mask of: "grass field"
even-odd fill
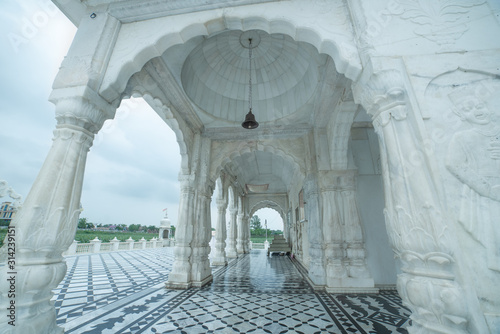
[[[120,241],[124,241],[131,237],[135,241],[137,241],[144,237],[144,239],[149,240],[154,237],[158,238],[158,233],[133,232],[119,232],[115,231],[111,232],[100,231],[82,230],[77,230],[75,237],[75,240],[81,243],[87,243],[96,237],[103,242],[108,242],[115,237]]]
[[[91,240],[97,237],[103,242],[108,242],[115,237],[121,241],[126,241],[130,236],[133,240],[137,241],[144,237],[144,239],[149,240],[154,237],[158,237],[157,233],[131,232],[107,232],[101,231],[81,230],[77,230],[75,237],[75,240],[81,243],[87,243]],[[2,246],[8,229],[0,229],[0,246]]]
[[[149,240],[154,237],[158,237],[158,233],[131,232],[109,232],[99,231],[81,230],[77,230],[75,237],[75,240],[81,243],[87,243],[91,240],[97,237],[103,242],[108,242],[115,237],[121,241],[125,241],[130,237],[136,241],[144,237],[144,239]],[[254,243],[263,243],[267,239],[264,237],[251,237],[251,241]],[[2,229],[0,232],[0,246],[1,246],[6,235],[7,231]],[[268,241],[271,242],[274,236],[270,235],[268,237]]]

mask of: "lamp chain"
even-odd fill
[[[251,112],[252,106],[252,77],[251,73],[252,69],[252,40],[253,39],[249,38],[249,109]]]

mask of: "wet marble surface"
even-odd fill
[[[288,257],[280,256],[267,257],[264,250],[255,250],[231,262],[226,267],[212,267],[214,282],[200,289],[194,288],[182,291],[165,289],[164,285],[173,263],[173,248],[164,248],[124,252],[117,252],[67,257],[68,273],[57,289],[53,298],[58,313],[57,322],[68,333],[290,333],[406,333],[409,311],[402,306],[400,299],[394,291],[388,291],[377,294],[330,294],[313,290],[296,267]]]

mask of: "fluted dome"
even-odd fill
[[[181,75],[183,87],[190,99],[205,112],[216,118],[240,123],[248,111],[249,73],[249,57],[248,38],[252,38],[252,91],[253,111],[259,122],[269,122],[285,117],[294,113],[309,100],[315,91],[319,76],[318,69],[318,51],[308,44],[297,42],[283,34],[269,34],[258,30],[246,31],[228,31],[209,38],[193,49],[184,63]]]

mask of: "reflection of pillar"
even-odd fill
[[[192,242],[191,271],[191,278],[195,287],[200,287],[211,281],[212,279],[210,264],[209,259],[210,247],[209,243],[212,235],[211,232],[211,216],[210,212],[211,194],[206,190],[204,189],[199,191],[198,202],[198,218],[194,225],[194,233]]]
[[[230,218],[227,241],[226,254],[227,258],[234,258],[238,257],[237,252],[236,246],[237,230],[237,221],[236,223],[237,215],[237,208],[232,207],[229,211],[230,213]]]
[[[225,199],[221,199],[217,199],[218,217],[216,229],[215,244],[215,254],[212,261],[212,265],[227,265],[226,252],[225,253],[226,242],[225,244],[226,236],[226,212],[227,204]]]
[[[17,333],[62,333],[63,329],[56,326],[56,315],[54,307],[50,300],[53,295],[52,291],[63,278],[66,272],[66,265],[61,255],[73,242],[80,212],[80,200],[87,153],[93,142],[94,135],[101,127],[106,119],[113,116],[114,110],[96,96],[93,102],[82,97],[77,97],[59,100],[56,104],[56,114],[57,124],[51,149],[20,211],[14,218],[11,224],[15,229],[15,267],[9,270],[7,265],[0,267],[0,287],[2,294],[0,301],[0,327],[4,329],[11,328],[5,323],[8,318],[6,313],[11,301],[15,301],[16,313],[16,327],[12,329]],[[15,299],[9,295],[6,277],[15,276]],[[16,272],[8,275],[7,272]]]
[[[413,110],[405,91],[405,83],[400,73],[394,70],[387,70],[372,75],[369,81],[357,88],[358,97],[372,117],[375,130],[379,138],[384,185],[386,226],[396,256],[401,259],[403,273],[398,275],[398,291],[404,302],[412,311],[412,324],[408,332],[423,333],[469,333],[468,324],[473,318],[468,314],[475,306],[465,302],[465,293],[455,278],[455,260],[453,256],[450,231],[440,195],[439,174],[424,145],[426,136],[422,122],[417,110]],[[411,163],[408,158],[420,157],[418,164]]]
[[[178,219],[176,226],[176,231],[175,236],[176,240],[174,252],[175,258],[166,286],[168,288],[186,289],[191,287],[191,267],[190,258],[192,251],[190,244],[193,238],[193,227],[195,204],[195,191],[194,187],[195,175],[179,175],[180,187],[180,195]]]

